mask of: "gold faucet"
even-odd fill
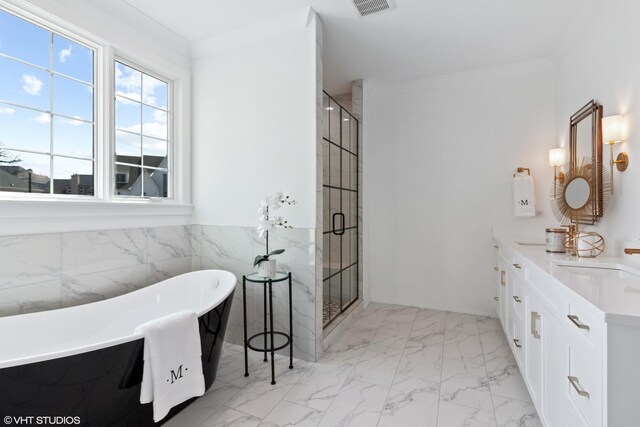
[[[573,224],[568,225],[562,225],[562,227],[568,228],[567,236],[565,241],[565,245],[567,252],[571,255],[576,255],[576,244],[575,240],[577,233],[577,226]]]
[[[640,254],[640,249],[630,248],[625,248],[624,251],[625,254],[631,255],[636,254]]]

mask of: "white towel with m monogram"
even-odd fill
[[[205,389],[201,358],[201,346],[197,316],[195,312],[189,311],[182,311],[146,323],[137,327],[135,332],[144,335],[144,363],[143,376],[140,399],[141,403],[153,402],[154,421],[158,422],[164,418],[173,407],[193,397],[204,395]]]

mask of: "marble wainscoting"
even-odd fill
[[[191,241],[193,270],[206,269],[225,269],[235,274],[239,281],[235,294],[226,334],[225,341],[239,345],[243,343],[242,283],[242,276],[247,275],[254,271],[252,263],[256,255],[264,253],[264,240],[257,237],[255,227],[194,225],[192,229]],[[316,329],[316,302],[315,229],[295,229],[279,229],[270,235],[270,249],[285,248],[285,253],[277,256],[278,268],[293,272],[293,309],[294,357],[305,360],[315,361],[318,343]],[[247,282],[247,323],[249,336],[262,331],[264,307],[263,290],[261,285]],[[273,284],[274,330],[289,331],[288,302],[288,288],[285,282]],[[280,352],[287,353],[288,348]]]
[[[0,316],[14,315],[77,305],[98,301],[124,294],[168,278],[191,271],[192,264],[191,225],[147,228],[110,230],[0,237]]]

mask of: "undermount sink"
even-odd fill
[[[539,242],[529,241],[531,242],[525,241],[515,241],[518,245],[525,246],[544,246],[547,244],[544,242]]]
[[[620,264],[593,263],[576,261],[562,261],[554,263],[556,267],[566,269],[569,273],[594,277],[610,278],[614,279],[631,280],[640,280],[640,271]]]

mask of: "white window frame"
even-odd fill
[[[69,23],[50,13],[21,0],[13,0],[0,4],[0,9],[89,47],[95,51],[94,66],[94,134],[94,196],[21,193],[0,192],[0,205],[13,207],[17,211],[26,206],[37,211],[58,210],[60,215],[73,209],[74,204],[88,205],[115,206],[121,205],[129,208],[141,206],[162,206],[168,215],[181,215],[192,210],[190,190],[190,72],[181,67],[173,65],[159,56],[151,54],[143,56],[108,42],[88,31]],[[115,195],[115,60],[125,63],[161,80],[170,82],[168,125],[169,129],[169,162],[168,197],[124,197]],[[145,207],[145,212],[162,215],[161,211]],[[188,208],[170,210],[168,206]],[[95,216],[103,216],[104,211],[96,212]],[[92,210],[82,209],[85,215]],[[5,216],[0,213],[0,220]],[[138,53],[142,50],[136,47]],[[134,215],[140,214],[129,211]]]
[[[111,166],[113,167],[112,174],[113,178],[110,191],[114,199],[125,201],[143,199],[148,199],[152,201],[160,202],[164,200],[170,201],[174,200],[175,175],[173,171],[173,164],[175,139],[174,130],[175,105],[174,98],[174,81],[134,61],[118,55],[114,55],[114,59],[112,64],[113,72],[113,85],[111,95],[113,103],[113,108],[112,112],[113,116],[112,127],[113,134],[112,143],[113,145]],[[115,116],[115,69],[116,61],[168,84],[167,103],[167,154],[168,158],[167,165],[168,182],[167,197],[135,196],[124,196],[115,194],[115,171],[116,167],[115,146],[115,133],[116,129]],[[143,172],[145,168],[141,165]],[[141,124],[141,133],[142,131],[142,122]],[[148,105],[143,103],[142,105]]]

